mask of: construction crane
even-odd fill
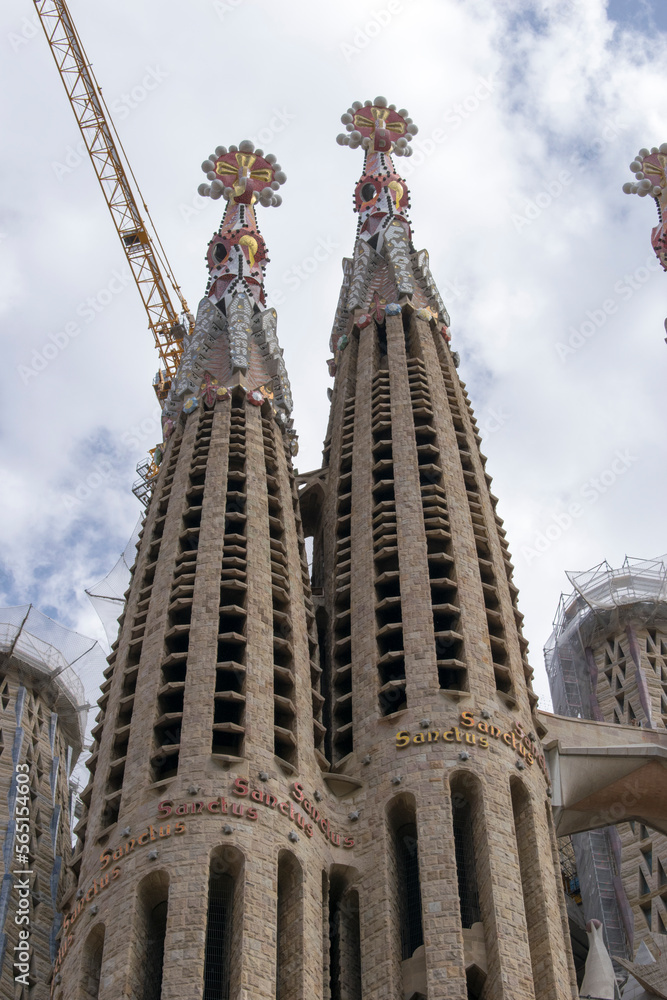
[[[148,316],[148,320],[162,364],[153,382],[158,399],[162,401],[166,396],[179,364],[186,332],[192,333],[194,321],[170,267],[147,208],[78,35],[65,0],[34,0],[35,6],[127,259]],[[182,321],[172,303],[163,274],[164,270],[181,304]],[[152,239],[140,214],[130,178],[151,224]],[[157,470],[152,459],[139,470],[143,479],[150,479]]]

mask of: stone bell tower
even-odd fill
[[[449,318],[431,276],[426,251],[415,252],[408,215],[408,191],[391,158],[407,154],[415,128],[407,114],[379,98],[351,107],[340,143],[365,147],[364,169],[354,195],[359,224],[353,257],[347,261],[332,338],[334,387],[322,469],[295,478],[290,393],[272,309],[266,309],[263,286],[266,248],[255,221],[256,206],[275,204],[284,175],[274,159],[249,143],[219,148],[202,164],[208,180],[199,193],[228,201],[223,221],[208,249],[209,284],[175,381],[165,389],[160,467],[145,521],[119,633],[106,670],[75,861],[78,885],[65,902],[64,928],[51,991],[56,1000],[306,1000],[573,1000],[575,989],[546,772],[509,554],[479,447],[479,434],[449,346]],[[312,592],[304,537],[313,536]]]
[[[427,252],[415,250],[408,214],[409,192],[391,157],[409,155],[415,127],[407,112],[381,99],[354,104],[342,118],[347,130],[337,142],[364,150],[364,166],[353,197],[359,220],[353,257],[343,262],[344,277],[332,335],[330,370],[335,378],[323,469],[305,478],[302,500],[306,530],[314,536],[313,588],[321,644],[329,787],[346,782],[358,819],[359,844],[354,849],[361,933],[360,997],[554,1000],[576,996],[540,731],[509,553],[468,396],[456,370],[457,356],[450,350],[449,317],[430,273]]]
[[[75,861],[79,889],[66,901],[64,930],[52,989],[57,999],[87,998],[275,997],[276,983],[290,976],[298,954],[311,994],[321,987],[321,932],[305,952],[306,927],[321,926],[322,857],[307,866],[301,853],[313,846],[326,854],[330,839],[297,804],[297,789],[317,787],[324,762],[320,675],[313,608],[292,463],[297,441],[292,429],[290,388],[276,333],[276,312],[265,306],[263,281],[268,252],[255,220],[256,205],[279,205],[277,190],[286,178],[272,156],[243,141],[240,146],[220,147],[202,164],[209,181],[199,193],[227,200],[224,220],[208,246],[209,283],[178,372],[163,401],[164,439],[157,456],[160,466],[141,535],[121,627],[106,670],[94,740]],[[296,906],[296,899],[309,899],[305,913]]]

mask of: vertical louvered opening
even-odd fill
[[[331,759],[338,763],[353,751],[352,677],[351,666],[351,506],[355,403],[355,396],[346,399],[343,409],[341,433],[341,451],[336,512],[335,563],[335,589],[334,612],[332,624],[332,685],[333,693],[332,716]]]
[[[220,582],[214,711],[211,748],[213,754],[225,757],[242,757],[245,735],[245,696],[247,625],[247,522],[246,499],[246,406],[244,395],[236,393],[233,398],[230,416],[229,449],[225,498],[225,513]]]

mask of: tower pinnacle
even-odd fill
[[[263,282],[268,257],[266,245],[258,227],[255,211],[257,204],[278,207],[282,199],[277,192],[287,179],[273,154],[265,154],[248,139],[235,146],[220,146],[201,164],[209,182],[198,186],[199,195],[217,200],[223,196],[227,203],[220,227],[209,243],[206,258],[209,275],[205,296],[199,304],[194,332],[184,351],[182,362],[167,397],[162,419],[167,437],[180,410],[191,413],[202,399],[205,406],[210,406],[237,384],[245,390],[251,403],[260,404],[265,398],[270,401],[276,417],[290,438],[291,451],[296,454],[296,436],[291,427],[292,396],[282,353],[276,335],[277,316],[274,309],[267,308]]]
[[[363,328],[374,317],[379,324],[384,313],[397,314],[404,308],[422,310],[421,318],[439,324],[442,334],[448,338],[449,317],[431,276],[426,251],[416,252],[412,242],[412,233],[408,215],[410,200],[407,184],[397,171],[391,156],[408,156],[413,153],[409,143],[418,130],[405,108],[398,110],[381,96],[363,103],[356,101],[340,119],[348,130],[337,137],[338,144],[365,149],[363,172],[355,188],[354,211],[360,215],[353,259],[343,261],[344,278],[331,339],[331,348],[335,355],[345,346],[353,325]],[[331,373],[335,375],[337,356],[329,362]]]
[[[637,193],[641,198],[649,195],[654,199],[658,212],[659,223],[652,231],[652,243],[654,250],[664,269],[667,270],[667,232],[664,216],[667,206],[667,143],[663,143],[660,147],[642,148],[635,159],[630,165],[630,169],[634,174],[637,181],[624,183],[623,189],[626,194]]]

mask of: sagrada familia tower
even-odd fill
[[[415,127],[407,112],[378,98],[349,108],[339,142],[364,152],[354,196],[358,225],[352,256],[347,260],[331,340],[332,406],[320,470],[297,476],[289,381],[263,286],[268,253],[256,221],[256,208],[278,203],[284,176],[274,157],[248,143],[218,149],[204,161],[203,193],[226,201],[224,218],[208,249],[209,283],[175,379],[163,389],[163,443],[118,636],[105,671],[73,866],[78,882],[63,901],[64,920],[50,992],[54,1000],[553,1000],[578,997],[559,863],[556,834],[590,828],[631,782],[633,815],[667,826],[651,788],[661,753],[641,731],[538,714],[507,543],[486,469],[476,423],[450,344],[449,317],[429,270],[428,253],[414,249],[408,190],[393,160],[408,154]],[[633,742],[632,766],[609,771],[615,749]]]

